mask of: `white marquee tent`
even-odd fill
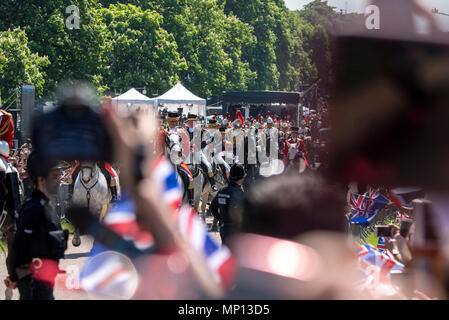
[[[177,112],[179,108],[183,108],[183,114],[194,113],[200,116],[206,116],[206,99],[198,97],[184,87],[181,83],[177,83],[175,86],[162,95],[158,97],[152,98],[156,101],[156,105],[163,105],[164,109],[166,107],[168,111],[173,112]]]
[[[130,112],[134,112],[139,108],[143,110],[150,108],[154,108],[157,104],[155,103],[155,99],[152,99],[142,94],[132,87],[131,89],[119,96],[112,98],[112,105],[115,106],[120,113],[124,113],[126,114]]]

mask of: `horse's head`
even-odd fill
[[[84,184],[88,184],[97,177],[96,176],[98,168],[97,164],[94,162],[86,161],[82,161],[80,164],[81,169],[80,176],[81,179]]]
[[[170,151],[181,152],[181,138],[179,135],[175,134],[172,134],[167,137],[167,145]]]
[[[182,149],[181,144],[182,140],[180,136],[176,134],[171,134],[166,137],[167,149],[167,153],[170,160],[173,164],[174,164],[178,161],[171,157],[178,157],[179,159],[182,158]]]

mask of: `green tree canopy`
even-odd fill
[[[242,22],[232,15],[225,15],[222,5],[213,0],[163,0],[158,2],[164,18],[163,27],[175,37],[181,55],[186,61],[188,68],[180,74],[181,80],[192,79],[185,85],[195,93],[203,96],[220,93],[228,88],[239,90],[244,90],[248,88],[248,83],[254,80],[255,74],[251,71],[248,63],[242,59],[242,53],[243,47],[256,41],[252,34],[252,28]]]
[[[361,22],[360,15],[341,15],[325,1],[315,0],[298,11],[289,11],[282,0],[129,0],[126,5],[120,0],[37,0],[31,1],[5,0],[0,2],[0,12],[4,14],[0,20],[0,32],[19,27],[28,40],[21,50],[28,55],[27,60],[32,61],[38,57],[47,57],[36,69],[41,76],[39,95],[52,93],[59,82],[66,80],[89,80],[102,92],[109,90],[119,92],[135,87],[146,86],[151,94],[160,94],[180,80],[196,94],[202,96],[218,94],[226,90],[297,90],[300,85],[309,84],[317,78],[322,79],[323,90],[327,91],[332,81],[331,32],[354,22]],[[66,25],[66,8],[70,5],[78,6],[80,16],[80,29],[69,30]]]
[[[42,69],[50,63],[46,57],[41,57],[36,54],[32,53],[28,46],[28,40],[24,31],[18,28],[17,29],[0,32],[0,90],[4,98],[16,88],[20,88],[24,84],[35,85],[37,95],[41,95],[43,91],[45,82],[45,76]]]
[[[0,6],[0,12],[9,12],[7,20],[0,24],[0,30],[10,25],[23,28],[27,34],[31,51],[43,56],[47,56],[50,62],[44,70],[47,76],[47,80],[44,90],[44,94],[52,93],[59,82],[66,80],[88,80],[98,87],[102,92],[104,88],[101,76],[106,64],[105,57],[110,47],[106,41],[107,36],[105,27],[95,9],[100,8],[97,0],[74,0],[69,2],[60,0],[50,1],[43,0],[27,1],[10,0]],[[66,25],[66,19],[70,16],[66,12],[66,7],[70,5],[78,6],[80,13],[80,29],[69,30]]]
[[[112,50],[108,52],[108,67],[104,77],[111,90],[121,91],[125,88],[146,86],[154,93],[161,93],[175,84],[178,80],[178,72],[186,68],[185,60],[180,57],[174,37],[161,27],[163,16],[153,10],[144,10],[131,4],[117,4],[100,10],[100,14],[106,26],[110,36],[108,40]]]
[[[245,1],[233,0],[227,0],[225,3],[225,14],[235,14],[239,19],[253,27],[256,42],[247,44],[244,48],[243,53],[243,60],[248,61],[252,71],[256,72],[257,76],[249,86],[250,89],[269,90],[277,89],[279,85],[279,78],[280,76],[277,65],[276,52],[276,45],[278,40],[276,33],[280,9],[273,0],[249,0]]]

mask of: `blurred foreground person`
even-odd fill
[[[164,192],[167,186],[164,181],[177,181],[169,178],[175,174],[168,160],[162,157],[154,157],[152,142],[157,135],[158,127],[152,114],[141,114],[132,120],[120,118],[110,106],[106,105],[104,111],[104,121],[109,132],[113,133],[115,159],[120,166],[120,176],[123,188],[129,197],[126,203],[119,203],[120,210],[117,215],[105,216],[105,221],[115,220],[116,232],[132,238],[135,245],[144,244],[150,245],[150,253],[131,256],[128,252],[115,249],[112,242],[107,250],[118,251],[114,256],[100,254],[91,259],[86,271],[82,276],[81,283],[85,290],[100,288],[101,296],[94,298],[151,299],[196,299],[200,297],[210,297],[217,298],[223,295],[220,279],[212,273],[207,260],[200,252],[201,250],[190,243],[179,226],[187,223],[192,231],[201,231],[201,222],[194,211],[188,206],[180,208],[173,201],[173,193],[170,201],[166,201],[168,196]],[[104,290],[101,280],[97,284],[96,280],[103,279],[108,282],[110,270],[122,271],[122,269],[135,270],[139,275],[139,281],[136,288],[128,288],[128,294],[120,296],[120,285],[127,286],[129,282],[123,280],[125,276],[133,279],[133,272],[128,272],[110,286],[106,286],[110,291]],[[192,236],[197,244],[205,242],[200,233]],[[120,254],[127,255],[130,259],[120,259]],[[125,216],[125,220],[117,220]]]
[[[354,293],[352,286],[357,266],[356,249],[344,234],[344,222],[342,213],[344,208],[344,195],[340,194],[335,186],[328,185],[317,176],[292,174],[287,176],[277,176],[261,181],[250,190],[242,209],[243,213],[242,233],[236,235],[230,239],[231,250],[239,263],[236,287],[229,297],[233,299],[352,299],[361,297]]]
[[[19,288],[20,300],[54,300],[53,291],[54,281],[59,271],[59,259],[63,259],[67,244],[68,234],[67,230],[62,230],[59,217],[54,206],[49,199],[58,192],[61,175],[61,168],[58,163],[42,159],[35,153],[31,153],[28,159],[28,172],[35,186],[30,197],[26,199],[22,206],[19,216],[16,234],[13,243],[12,248],[8,253],[7,264],[9,276],[5,280],[6,286],[11,289]]]

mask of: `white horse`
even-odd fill
[[[109,208],[112,197],[106,177],[104,176],[96,162],[81,161],[80,166],[81,169],[75,181],[73,190],[72,203],[74,205],[88,208],[90,212],[101,220],[102,220]],[[75,233],[72,242],[75,247],[80,245],[79,231],[75,229]],[[116,173],[117,179],[117,195],[120,199],[120,187],[117,174]]]
[[[198,165],[188,165],[189,170],[193,177],[193,190],[189,191],[193,193],[193,197],[189,192],[188,188],[189,186],[189,182],[183,171],[172,157],[176,155],[182,160],[182,145],[182,140],[180,136],[176,134],[166,135],[166,152],[170,161],[175,167],[176,176],[179,184],[183,187],[183,203],[188,203],[193,199],[193,203],[189,203],[198,211],[202,190],[203,186],[204,178],[201,172],[198,168]]]

